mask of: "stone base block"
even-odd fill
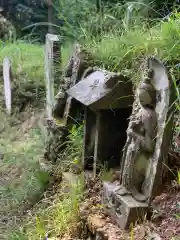
[[[127,229],[131,226],[130,225],[143,220],[145,216],[148,211],[148,203],[139,202],[134,199],[131,195],[121,196],[118,193],[118,189],[120,185],[113,183],[108,182],[104,182],[103,185],[102,202],[105,206],[106,211],[113,219],[119,226],[119,227],[123,229]]]

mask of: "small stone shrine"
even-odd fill
[[[100,165],[103,166],[106,162],[108,167],[116,167],[120,166],[120,161],[122,149],[126,141],[126,130],[128,126],[128,119],[132,111],[132,104],[133,100],[132,89],[132,83],[125,77],[120,74],[108,72],[107,71],[95,68],[94,70],[84,76],[84,78],[71,88],[67,90],[67,94],[79,102],[84,106],[85,110],[84,140],[84,149],[83,160],[85,169],[93,167],[95,176],[96,172],[96,168]]]
[[[173,130],[173,115],[174,111],[173,104],[175,100],[175,92],[173,82],[169,77],[166,69],[160,61],[154,58],[149,58],[147,61],[147,65],[146,76],[143,76],[135,93],[135,100],[133,105],[133,109],[127,131],[127,139],[123,150],[123,154],[121,162],[121,171],[120,182],[118,181],[112,183],[108,182],[103,182],[103,204],[105,204],[107,212],[118,224],[121,228],[125,229],[136,222],[143,220],[148,210],[151,201],[158,193],[159,187],[162,182],[162,175],[163,167],[166,163],[169,147],[171,143]]]
[[[158,194],[159,188],[162,182],[162,176],[163,168],[166,164],[167,157],[173,134],[173,123],[175,92],[173,81],[169,76],[166,68],[157,58],[147,58],[144,65],[144,69],[141,79],[137,85],[134,94],[132,82],[119,73],[114,73],[91,66],[87,61],[83,60],[84,52],[82,52],[80,46],[76,45],[73,55],[66,69],[64,78],[65,86],[58,93],[53,113],[56,118],[64,118],[65,122],[64,126],[68,129],[76,122],[77,116],[77,112],[83,110],[84,112],[83,120],[85,120],[84,129],[83,160],[84,169],[93,169],[95,176],[99,166],[103,166],[107,163],[108,168],[120,168],[119,180],[112,182],[103,182],[102,202],[107,212],[117,223],[123,229],[127,229],[130,225],[143,220],[149,209],[151,201]]]

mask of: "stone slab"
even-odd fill
[[[148,203],[144,203],[136,201],[132,196],[128,195],[124,196],[120,196],[118,193],[118,189],[120,185],[118,184],[107,182],[103,182],[103,185],[102,202],[105,206],[105,210],[113,219],[118,225],[121,229],[127,229],[129,228],[131,224],[135,224],[138,221],[142,221],[145,217],[146,213],[147,213],[149,208]]]
[[[94,110],[101,109],[110,109],[127,107],[131,106],[133,100],[132,87],[132,83],[128,81],[125,77],[120,74],[117,74],[101,70],[98,70],[88,75],[88,76],[66,91],[67,94],[81,103],[86,106]],[[112,82],[113,79],[113,83],[112,85],[108,82]]]

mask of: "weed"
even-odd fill
[[[132,224],[130,227],[130,240],[134,240],[134,226]]]
[[[16,232],[16,235],[12,234],[10,235],[10,239],[13,240],[17,239],[17,235],[19,240],[30,239],[34,240],[43,239],[47,236],[50,237],[57,236],[60,238],[66,233],[71,233],[76,227],[77,223],[79,220],[79,204],[82,199],[83,194],[82,193],[82,185],[81,181],[76,184],[71,186],[71,192],[64,194],[66,193],[61,192],[54,197],[53,202],[51,198],[51,204],[46,209],[42,208],[36,212],[35,216],[30,216],[25,223],[23,228]],[[44,203],[46,200],[48,203],[48,199],[44,199]]]
[[[24,75],[24,81],[28,82],[28,80],[33,80],[34,84],[38,84],[39,81],[42,82],[44,81],[44,51],[42,46],[19,41],[17,41],[13,43],[5,42],[1,42],[0,45],[0,63],[2,63],[4,58],[4,57],[8,57],[11,59],[12,67],[12,71],[13,75],[20,77],[20,75]]]
[[[29,103],[31,104],[40,105],[44,101],[45,95],[44,69],[44,52],[42,47],[38,45],[34,45],[29,43],[18,41],[13,43],[7,42],[0,42],[0,65],[2,69],[2,64],[4,57],[8,57],[11,61],[12,71],[11,81],[12,97],[12,109],[13,113],[18,112],[24,109]],[[0,88],[3,93],[2,83],[4,82],[1,80]],[[3,99],[4,98],[0,97],[0,103],[3,104]],[[1,76],[2,79],[2,73]]]
[[[81,161],[82,157],[83,139],[83,128],[84,128],[83,124],[81,125],[74,125],[70,131],[69,134],[67,142],[65,143],[67,146],[65,150],[59,157],[59,161],[62,167],[66,168],[66,166],[68,166],[72,164],[75,164],[81,168],[82,167],[82,163]]]
[[[63,186],[61,191],[56,195],[49,200],[48,198],[43,200],[43,203],[36,212],[34,212],[28,216],[23,225],[23,229],[21,228],[14,233],[9,233],[9,239],[13,240],[18,239],[22,240],[27,239],[37,240],[46,236],[50,237],[53,236],[58,236],[61,238],[65,233],[69,233],[69,235],[71,231],[76,231],[77,222],[79,221],[79,203],[82,198],[83,194],[83,177],[80,176],[79,181],[75,184],[70,185],[70,192],[66,193],[63,192],[63,188],[67,186]],[[75,159],[80,159],[82,148],[82,135],[83,125],[81,126],[74,126],[71,131],[69,136],[68,147],[63,156],[65,157],[66,161],[75,161]],[[37,179],[39,183],[44,184],[48,181],[48,174],[43,172],[39,170],[34,171],[34,175]],[[46,209],[43,204],[47,202]],[[58,172],[58,166],[56,170]],[[51,201],[51,204],[48,202]]]
[[[180,54],[180,42],[179,15],[176,11],[166,22],[162,20],[151,28],[144,18],[139,18],[136,14],[129,17],[132,11],[138,12],[134,5],[124,9],[120,4],[116,9],[105,10],[100,26],[96,24],[100,22],[92,6],[88,8],[88,2],[83,1],[83,8],[85,11],[79,10],[81,6],[81,1],[77,1],[77,12],[72,12],[69,8],[65,8],[66,1],[60,1],[66,12],[65,14],[60,7],[59,17],[65,21],[64,28],[62,33],[69,32],[70,38],[80,38],[85,46],[92,54],[96,63],[101,67],[105,68],[111,71],[118,71],[129,76],[132,81],[137,82],[139,74],[141,60],[145,56],[153,55],[158,57],[165,62],[167,66],[173,70],[174,82],[177,92],[177,99],[179,99],[179,93],[177,81],[179,74],[178,70],[174,66],[178,63]],[[1,208],[0,215],[3,221],[3,215],[9,216],[9,212],[16,212],[29,197],[32,199],[34,194],[43,191],[49,179],[48,173],[41,172],[38,161],[43,149],[43,143],[42,135],[37,131],[31,131],[21,136],[17,136],[22,139],[12,140],[14,135],[16,135],[17,128],[9,128],[8,123],[9,119],[1,113],[1,128],[3,137],[0,141],[0,151],[6,154],[3,161],[0,165],[0,173],[1,177],[0,182],[0,204]],[[48,202],[48,207],[44,208],[43,206],[34,214],[29,216],[22,229],[11,234],[8,239],[14,240],[39,239],[47,236],[59,236],[60,239],[66,231],[67,233],[77,226],[79,218],[79,203],[82,197],[82,183],[71,187],[72,190],[67,194],[61,192],[52,199],[43,199]],[[13,43],[1,43],[1,49],[0,62],[6,56],[10,57],[12,62],[13,78],[17,88],[25,97],[29,96],[44,99],[45,94],[44,73],[44,60],[43,47],[18,41]],[[60,160],[79,163],[82,156],[82,134],[83,126],[78,127],[73,127],[70,133],[67,150],[60,156]],[[69,46],[62,46],[62,65],[64,66],[67,62],[70,50]],[[80,26],[77,32],[73,27],[74,16],[77,20],[80,12],[84,20],[84,24],[74,23]],[[112,174],[104,169],[101,179],[110,180]],[[131,239],[134,239],[134,231],[131,227]],[[67,22],[62,16],[71,15]],[[5,232],[5,224],[2,224],[3,228],[1,232]],[[91,17],[91,24],[88,20],[88,13]],[[177,108],[179,112],[179,100],[177,100]],[[178,184],[180,181],[180,175],[178,171]],[[72,1],[68,6],[73,7]]]
[[[7,239],[6,236],[12,227],[13,228],[20,220],[21,216],[26,209],[30,207],[31,204],[38,200],[44,191],[49,181],[49,177],[47,173],[41,171],[39,163],[39,159],[43,152],[43,139],[41,131],[33,127],[24,134],[23,131],[19,131],[20,126],[18,125],[10,127],[11,120],[15,121],[15,116],[11,117],[7,116],[1,111],[0,119],[3,131],[1,135],[0,144],[0,152],[3,153],[4,157],[0,164],[0,224],[0,239]]]
[[[180,171],[178,171],[177,174],[177,182],[180,186]]]
[[[106,165],[105,165],[101,167],[100,179],[103,181],[112,181],[113,176],[113,172],[112,169],[108,170]]]
[[[169,68],[173,63],[178,61],[178,56],[180,55],[179,40],[180,33],[179,26],[179,15],[174,14],[175,19],[167,22],[160,22],[155,26],[151,28],[145,23],[131,27],[128,31],[124,30],[114,32],[103,35],[101,41],[98,41],[94,38],[86,44],[87,49],[92,53],[94,58],[99,62],[99,66],[103,67],[103,66],[112,71],[118,71],[123,73],[129,76],[133,81],[137,81],[137,76],[133,73],[137,73],[137,69],[139,68],[139,64],[142,57],[151,55],[159,57],[163,61],[168,63]]]

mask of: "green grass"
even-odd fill
[[[34,109],[28,110],[23,114],[7,116],[2,108],[3,100],[3,94],[0,98],[0,103],[1,107],[0,112],[0,129],[1,133],[0,146],[0,152],[5,156],[0,162],[0,239],[7,239],[6,235],[22,218],[23,211],[37,201],[47,185],[49,178],[48,174],[44,172],[40,169],[39,161],[42,156],[44,148],[44,137],[40,129],[34,124],[28,123],[26,120],[32,116]],[[44,52],[42,47],[28,43],[18,41],[13,43],[7,42],[0,42],[0,58],[1,73],[0,75],[1,81],[0,88],[2,93],[3,91],[2,66],[4,57],[8,57],[11,59],[12,67],[12,73],[13,77],[11,80],[13,96],[13,111],[15,107],[19,108],[22,100],[22,95],[26,101],[26,95],[31,94],[32,98],[36,99],[36,91],[38,95],[37,99],[41,98],[40,93],[44,91],[45,87],[44,80]],[[23,129],[27,130],[24,134]],[[20,125],[24,122],[23,126]]]
[[[4,154],[4,159],[1,160],[0,165],[0,222],[0,238],[6,236],[6,232],[8,233],[9,229],[13,228],[15,223],[14,221],[16,217],[18,223],[24,210],[30,208],[31,204],[37,201],[40,196],[44,191],[48,183],[49,179],[49,175],[40,169],[39,160],[43,153],[44,142],[41,132],[38,128],[33,128],[26,133],[26,134],[18,132],[19,128],[9,128],[9,129],[3,133],[0,142],[0,152]],[[7,218],[7,221],[3,222],[3,218]],[[1,236],[2,232],[4,236]],[[1,120],[1,124],[3,123]]]
[[[13,222],[14,217],[21,218],[22,209],[27,201],[33,202],[37,195],[43,191],[48,181],[48,175],[40,170],[39,160],[42,155],[44,147],[44,137],[39,129],[35,128],[28,131],[27,134],[18,134],[16,126],[9,127],[11,122],[15,121],[1,112],[0,117],[1,124],[0,127],[1,133],[0,148],[0,152],[4,153],[4,158],[0,163],[0,220],[4,216],[8,216],[8,224],[0,221],[0,233],[4,231],[3,235],[8,234],[8,240],[37,240],[46,235],[62,237],[64,233],[69,233],[76,225],[79,218],[79,205],[82,195],[82,186],[78,185],[73,187],[72,191],[68,194],[59,193],[52,199],[45,199],[48,203],[46,207],[42,206],[34,213],[28,217],[20,230],[12,232],[12,228],[16,226]],[[179,92],[177,82],[180,76],[179,72],[175,65],[179,63],[180,55],[180,15],[176,14],[167,22],[160,22],[152,28],[144,23],[116,30],[112,32],[104,33],[98,38],[91,36],[91,40],[88,36],[83,44],[88,51],[92,54],[95,63],[112,71],[119,71],[129,76],[135,83],[139,77],[140,64],[145,56],[156,56],[166,63],[166,65],[170,68],[177,91],[177,98],[179,98]],[[44,97],[45,96],[44,71],[44,54],[43,47],[22,42],[0,44],[0,65],[2,65],[3,58],[7,56],[11,58],[12,62],[13,80],[18,88],[19,93],[23,91],[25,96],[29,91],[33,99],[37,94]],[[81,135],[82,125],[79,132],[74,128],[71,133],[71,137],[69,142],[72,147],[66,149],[66,153],[62,157],[78,164],[81,157],[82,137]],[[66,66],[71,50],[71,46],[64,46],[62,49],[62,66]],[[102,176],[103,180],[111,178],[111,172]],[[84,32],[83,35],[89,35]],[[179,109],[179,103],[176,108]]]
[[[72,45],[66,44],[68,45],[62,46],[61,50],[62,52],[62,67],[65,67],[66,66],[71,55],[73,49]]]
[[[0,66],[2,70],[3,60],[6,56],[11,60],[12,70],[11,86],[12,90],[12,100],[13,108],[14,112],[28,103],[35,104],[36,105],[45,100],[45,92],[44,69],[44,50],[41,46],[23,42],[19,41],[11,43],[12,42],[4,42],[0,41]],[[0,80],[1,80],[0,89],[3,93],[3,87],[2,83],[3,83],[2,71],[1,69]],[[2,97],[0,97],[1,104],[3,101]]]
[[[43,185],[43,180],[42,183],[39,177],[40,171],[38,160],[42,152],[42,148],[43,146],[41,138],[42,136],[35,131],[32,130],[27,136],[23,137],[21,135],[21,139],[10,143],[7,140],[1,139],[0,144],[1,152],[5,153],[3,161],[0,165],[1,181],[0,192],[2,193],[4,200],[9,200],[9,204],[11,204],[11,207],[15,209],[16,205],[23,201],[28,197],[32,197],[32,191],[35,195]],[[3,202],[1,198],[1,205]]]
[[[53,237],[57,236],[61,239],[65,234],[71,234],[72,232],[76,232],[77,225],[80,219],[79,216],[79,204],[83,196],[83,178],[80,177],[77,183],[70,186],[71,190],[70,192],[63,192],[63,189],[66,189],[67,185],[66,183],[61,184],[57,189],[58,192],[55,194],[52,192],[50,197],[44,198],[43,201],[29,213],[21,224],[12,230],[11,228],[7,234],[9,240],[38,240],[42,237],[43,238],[48,234],[49,237]],[[12,187],[18,193],[11,192],[10,200],[20,196],[27,200],[29,194],[33,194],[32,199],[37,189],[37,193],[41,192],[40,187],[46,184],[45,180],[48,180],[47,175],[39,170],[38,158],[40,157],[43,149],[43,137],[38,130],[33,130],[31,137],[28,143],[22,139],[19,140],[20,148],[16,149],[15,145],[11,146],[11,150],[15,152],[23,150],[24,154],[17,162],[17,165],[28,171],[24,173],[24,178],[22,183],[19,187],[19,189]],[[63,155],[69,163],[75,159],[81,156],[82,132],[82,126],[78,127],[79,128],[74,127],[71,132],[69,142],[72,146],[67,148],[64,155]],[[14,168],[16,164],[11,162]],[[62,169],[62,163],[60,163],[60,169]],[[58,170],[58,166],[56,166],[56,173]],[[17,178],[16,181],[20,181]]]
[[[11,60],[12,70],[12,76],[11,83],[13,92],[13,96],[14,96],[12,100],[14,105],[19,107],[24,101],[28,101],[37,105],[45,101],[45,77],[44,54],[44,46],[37,45],[21,41],[17,41],[13,43],[11,42],[4,42],[0,41],[0,68],[2,69],[3,60],[6,56]],[[72,48],[70,45],[62,46],[62,66],[65,66],[67,64]],[[1,69],[0,80],[1,78],[0,89],[3,92],[3,86],[1,83],[3,83],[2,71]],[[2,97],[0,97],[0,102],[2,102]],[[60,80],[58,78],[58,83]]]
[[[37,214],[35,227],[33,230],[34,222],[28,221],[28,227],[32,222],[32,232],[29,228],[26,235],[20,233],[13,230],[19,228],[19,225],[23,218],[23,213],[25,209],[31,208],[31,205],[35,204],[43,193],[49,181],[49,175],[40,169],[39,161],[43,154],[44,150],[44,136],[41,130],[35,125],[29,126],[27,119],[32,116],[32,112],[38,111],[32,108],[28,110],[24,114],[12,115],[12,117],[6,115],[3,109],[0,109],[0,130],[1,134],[0,145],[0,153],[4,153],[4,159],[0,161],[0,239],[23,239],[27,237],[38,239],[41,233],[41,228],[38,219],[45,220],[51,216],[51,225],[50,229],[62,233],[70,227],[67,223],[74,221],[77,211],[75,208],[77,204],[79,187],[75,187],[71,194],[61,202],[59,197],[53,201],[57,201],[45,211],[43,208]],[[42,100],[45,101],[44,60],[44,49],[40,46],[18,41],[13,43],[7,42],[6,43],[0,42],[0,66],[2,67],[4,57],[8,57],[11,59],[13,76],[12,81],[12,90],[16,99],[23,95],[26,100],[30,94],[34,99],[38,93],[37,100],[41,98],[41,92],[43,97]],[[62,53],[63,65],[66,65],[69,57],[71,46],[62,48]],[[3,92],[3,87],[2,70],[1,72],[1,82],[0,87]],[[15,98],[12,103],[19,107]],[[22,131],[24,127],[24,119],[25,123],[26,133]],[[1,108],[2,106],[3,98],[1,97]],[[61,222],[58,221],[62,218]]]
[[[22,228],[17,231],[10,234],[9,237],[10,240],[30,240],[28,239],[34,240],[43,239],[47,236],[51,238],[56,237],[60,239],[66,234],[67,236],[77,231],[77,224],[80,219],[79,216],[79,204],[82,199],[83,194],[82,189],[83,185],[81,179],[77,183],[71,186],[71,191],[67,193],[60,192],[52,198],[43,200],[49,204],[45,207],[41,205],[39,209],[34,214],[27,218]],[[62,185],[61,188],[62,190]]]
[[[4,57],[8,57],[11,59],[12,65],[12,73],[19,76],[22,74],[24,77],[24,81],[26,82],[29,80],[33,80],[35,85],[39,81],[44,81],[44,51],[42,46],[36,45],[28,43],[18,41],[13,43],[5,42],[0,42],[0,64],[1,66],[4,58]]]
[[[158,24],[151,28],[147,24],[143,23],[138,25],[133,26],[127,30],[121,28],[121,31],[117,31],[103,35],[101,41],[96,41],[96,39],[89,41],[86,45],[87,49],[92,53],[94,58],[98,61],[100,66],[104,66],[112,71],[119,71],[124,73],[130,76],[134,81],[134,73],[136,73],[140,65],[142,57],[152,55],[158,57],[163,61],[167,62],[167,64],[173,66],[173,64],[177,64],[179,62],[180,50],[180,15],[176,13],[173,17],[174,19],[171,18],[168,22],[159,22]]]

